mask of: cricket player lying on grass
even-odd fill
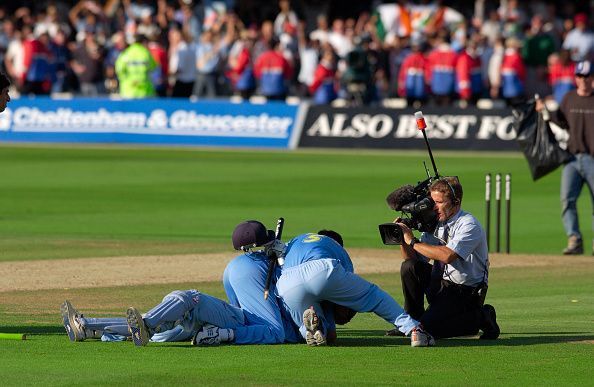
[[[262,223],[255,221],[247,221],[239,224],[235,229],[232,236],[233,245],[236,250],[243,249],[246,253],[236,258],[232,266],[227,268],[224,275],[224,284],[228,298],[235,306],[194,290],[172,292],[158,305],[142,316],[135,307],[129,308],[127,314],[128,326],[136,346],[145,346],[154,334],[169,330],[178,325],[182,325],[185,331],[196,331],[191,343],[198,346],[217,345],[223,342],[235,344],[258,344],[295,343],[303,340],[292,320],[291,316],[273,288],[272,297],[263,298],[269,260],[276,258],[270,254],[277,241],[274,232],[266,229]],[[265,252],[249,252],[246,246],[253,247],[263,246]],[[327,330],[332,331],[335,338],[335,327]],[[326,308],[334,308],[329,303]],[[281,274],[279,269],[276,274]]]
[[[67,300],[62,306],[62,314],[64,325],[71,341],[79,341],[90,338],[99,338],[103,341],[122,341],[130,337],[130,328],[134,333],[133,339],[136,345],[146,345],[149,339],[154,342],[186,341],[194,337],[193,343],[197,345],[215,345],[229,340],[237,344],[256,344],[295,343],[302,340],[289,314],[284,308],[281,301],[276,295],[275,289],[271,289],[271,296],[265,301],[263,295],[268,265],[268,257],[262,252],[250,252],[238,256],[229,263],[224,272],[223,284],[228,298],[231,304],[195,290],[175,291],[167,295],[159,305],[147,313],[143,319],[135,308],[129,308],[128,318],[84,318]]]
[[[286,244],[276,240],[273,247],[277,257],[285,257],[281,275],[276,284],[278,293],[290,310],[293,321],[297,324],[308,345],[315,346],[326,344],[328,334],[327,327],[333,325],[321,303],[325,301],[346,307],[358,312],[373,312],[397,328],[407,336],[411,336],[411,346],[434,346],[435,342],[432,336],[424,331],[420,323],[409,316],[391,296],[376,285],[353,273],[353,265],[347,252],[340,244],[327,236],[309,233],[297,236]]]

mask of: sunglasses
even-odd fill
[[[580,78],[587,78],[591,76],[592,75],[588,75],[576,74],[575,77]]]

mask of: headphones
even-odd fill
[[[455,191],[449,181],[444,177],[443,177],[438,180],[443,181],[446,183],[450,190],[452,195],[452,201],[454,205],[456,205],[460,204],[460,198],[459,200],[455,192]]]

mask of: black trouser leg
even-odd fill
[[[445,338],[478,334],[481,318],[480,308],[478,302],[477,297],[471,293],[462,291],[454,285],[448,285],[446,281],[442,281],[442,286],[439,292],[435,296],[424,315],[420,319],[424,328],[436,338]]]
[[[419,320],[425,311],[424,306],[425,296],[425,292],[429,285],[431,278],[432,265],[422,260],[416,259],[403,260],[401,267],[401,278],[404,297],[404,309],[414,319]]]

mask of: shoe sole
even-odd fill
[[[127,321],[130,332],[135,346],[146,346],[149,341],[148,333],[146,327],[144,323],[141,315],[136,308],[130,307],[127,311]]]
[[[306,341],[307,345],[312,346],[321,346],[326,344],[326,338],[318,327],[319,325],[319,319],[316,312],[313,308],[309,308],[304,311],[303,316],[303,323],[307,331],[306,334]]]
[[[75,324],[75,316],[79,313],[67,299],[61,306],[61,313],[63,320],[64,327],[66,331],[71,342],[82,341],[85,339],[83,338],[78,338],[75,330],[79,330],[78,329]]]

